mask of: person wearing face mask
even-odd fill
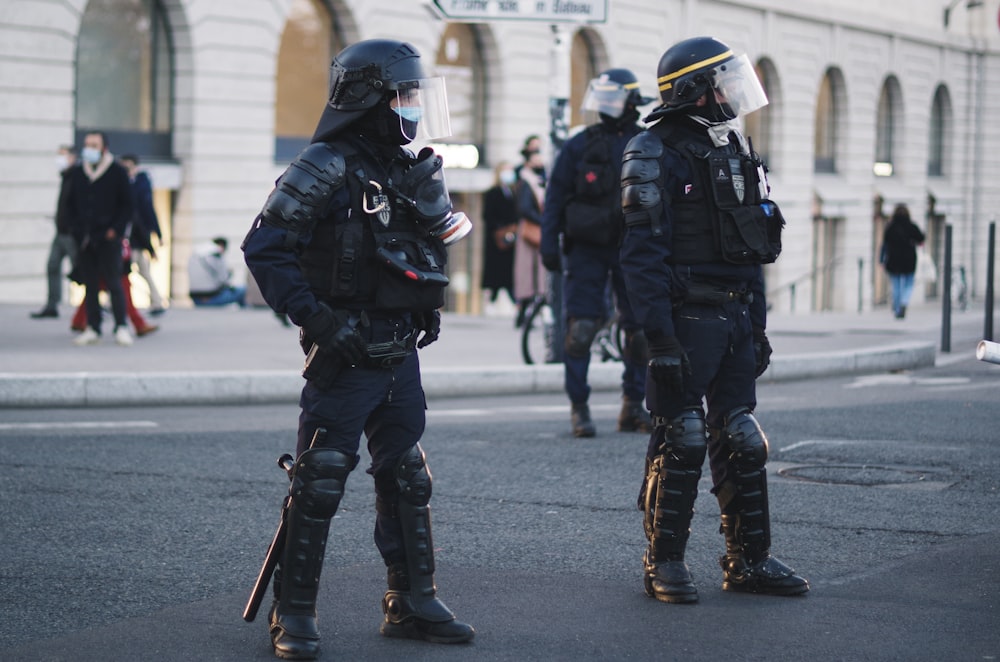
[[[545,161],[541,149],[540,137],[532,135],[527,138],[521,153],[524,160],[516,169],[517,179],[514,190],[514,194],[518,223],[514,252],[513,281],[515,298],[519,308],[517,327],[522,322],[525,311],[535,296],[546,294],[546,274],[539,255],[541,218],[543,209],[546,181]]]
[[[582,106],[582,110],[596,112],[600,120],[571,137],[562,148],[552,170],[545,197],[540,253],[546,269],[562,278],[562,293],[565,319],[563,357],[565,389],[571,404],[571,431],[575,437],[593,437],[597,431],[590,414],[588,375],[592,342],[609,314],[609,284],[620,327],[624,334],[622,388],[622,404],[617,423],[618,430],[625,432],[650,432],[650,417],[643,406],[646,369],[645,340],[629,306],[618,258],[618,243],[622,221],[620,206],[620,186],[621,156],[629,140],[640,132],[638,107],[653,101],[640,93],[638,80],[630,70],[615,68],[603,72],[590,82]]]
[[[494,169],[494,185],[483,193],[483,218],[486,228],[484,244],[484,261],[482,283],[483,290],[489,293],[486,302],[488,312],[496,309],[498,299],[503,291],[513,303],[513,261],[518,219],[514,194],[514,185],[516,181],[516,172],[509,162],[501,161]]]
[[[331,65],[329,97],[311,142],[282,174],[242,244],[245,260],[268,305],[300,327],[300,342],[306,357],[296,453],[283,519],[286,535],[278,550],[268,627],[275,656],[287,659],[314,659],[319,655],[320,638],[316,615],[318,586],[331,524],[349,475],[358,464],[360,437],[367,439],[375,491],[375,543],[386,565],[388,589],[382,600],[384,636],[419,639],[437,643],[461,643],[473,640],[475,629],[457,619],[436,595],[430,520],[431,475],[419,442],[424,432],[426,404],[417,351],[438,339],[446,284],[447,247],[472,230],[466,215],[454,211],[444,180],[441,159],[427,146],[415,154],[403,146],[451,135],[443,78],[425,76],[418,51],[408,43],[385,38],[356,42],[336,55]],[[258,590],[254,590],[244,618],[253,619]]]
[[[60,176],[60,190],[57,200],[55,218],[56,233],[51,244],[46,267],[47,279],[47,300],[43,308],[30,314],[33,319],[58,318],[58,305],[62,299],[62,284],[63,280],[62,265],[67,257],[70,261],[70,274],[76,264],[78,250],[64,211],[64,202],[67,191],[66,182],[71,169],[77,159],[77,151],[73,146],[64,145],[59,147],[55,160],[56,167]]]
[[[630,302],[648,340],[647,402],[655,424],[648,447],[638,503],[648,544],[643,561],[645,591],[649,596],[666,603],[693,603],[699,597],[684,557],[702,468],[707,455],[719,510],[725,551],[720,558],[722,590],[788,596],[807,593],[810,584],[770,553],[771,535],[766,469],[768,442],[756,417],[756,380],[767,368],[772,351],[766,335],[766,305],[762,265],[775,261],[780,253],[783,216],[771,198],[764,165],[735,120],[766,105],[767,98],[749,58],[712,37],[699,37],[681,41],[662,54],[657,71],[661,105],[644,119],[651,126],[628,142],[623,159],[621,184],[625,229],[620,255]]]
[[[65,208],[67,221],[79,248],[78,267],[86,289],[85,300],[88,327],[73,341],[78,345],[96,344],[101,338],[102,314],[99,298],[102,280],[109,293],[114,321],[114,337],[117,344],[125,346],[131,345],[133,340],[126,323],[126,302],[122,284],[122,243],[133,214],[132,194],[127,171],[114,158],[108,148],[105,135],[100,132],[90,132],[85,135],[80,164],[73,167],[68,175]]]

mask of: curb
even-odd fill
[[[140,373],[128,372],[23,374],[17,373],[0,373],[0,408],[93,407],[145,405],[232,405],[298,403],[303,380],[297,371],[277,371],[161,372]],[[761,379],[772,382],[851,374],[867,374],[929,367],[935,365],[936,349],[933,343],[911,342],[877,348],[775,357]],[[563,372],[561,364],[533,366],[448,368],[423,368],[421,378],[427,398],[554,393],[563,392]],[[613,391],[620,388],[621,366],[617,363],[599,363],[590,366],[589,383],[594,391]]]

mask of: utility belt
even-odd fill
[[[753,293],[745,288],[734,288],[707,282],[693,281],[684,281],[685,292],[682,297],[682,303],[695,303],[709,305],[723,305],[736,302],[747,304],[753,303],[754,298]]]

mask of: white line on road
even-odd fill
[[[71,421],[67,422],[36,422],[4,423],[0,424],[0,430],[46,430],[69,429],[111,429],[134,428],[153,428],[158,427],[158,423],[151,421],[99,421],[95,422],[85,421]]]

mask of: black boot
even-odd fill
[[[648,548],[644,555],[644,587],[646,595],[667,603],[692,603],[698,601],[698,594],[689,569],[683,558],[683,554],[678,555],[672,560],[650,561],[651,553]]]
[[[652,431],[652,423],[650,415],[641,401],[632,400],[624,396],[621,410],[618,419],[618,431],[625,432],[635,432],[648,433]]]
[[[387,582],[389,590],[385,594],[382,604],[385,620],[380,628],[383,636],[394,638],[407,638],[447,644],[468,642],[474,638],[475,632],[470,625],[458,621],[445,604],[437,598],[432,576],[419,577],[412,583],[405,564],[392,564],[387,571]]]
[[[437,598],[434,577],[434,560],[429,503],[431,492],[431,476],[426,467],[424,455],[418,444],[405,453],[392,471],[396,489],[391,489],[376,475],[377,507],[381,516],[398,520],[405,560],[388,562],[387,581],[388,589],[381,603],[385,617],[380,633],[387,637],[418,639],[436,643],[463,643],[473,640],[476,631],[469,625],[459,621],[443,602]]]
[[[656,455],[647,462],[646,477],[639,504],[643,514],[645,531],[649,544],[644,556],[644,586],[646,594],[662,602],[673,603],[690,603],[698,601],[698,594],[684,556],[706,449],[704,417],[700,410],[690,410],[658,429],[656,435],[662,435]]]
[[[573,403],[571,407],[571,415],[572,431],[574,436],[580,438],[596,436],[596,428],[591,418],[589,407],[587,403]]]
[[[58,318],[59,314],[57,308],[46,306],[38,311],[30,313],[30,317],[34,319],[53,318]]]
[[[275,571],[273,581],[274,599],[268,617],[270,635],[275,655],[281,659],[309,660],[318,658],[320,636],[317,628],[315,610],[310,614],[301,615],[293,614],[278,615],[278,609],[281,593],[281,570],[280,565]]]
[[[727,553],[719,559],[724,575],[723,590],[730,591],[786,596],[804,594],[810,589],[807,580],[796,575],[794,570],[772,556],[766,548],[754,549],[755,545],[744,546],[740,540],[739,516],[734,515],[722,515],[720,530],[725,536]]]

